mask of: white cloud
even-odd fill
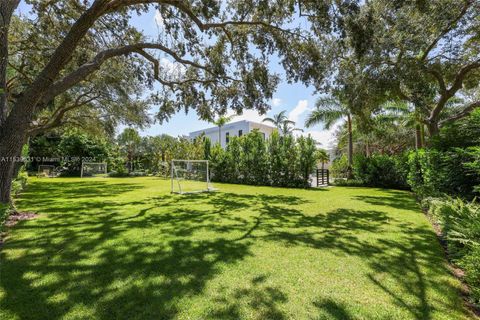
[[[294,121],[296,124],[298,121],[300,116],[304,113],[309,110],[308,105],[308,101],[306,100],[299,100],[297,104],[293,110],[289,112],[288,116],[289,120]]]
[[[276,97],[272,98],[271,103],[273,107],[277,107],[281,105],[282,104],[282,100],[279,98],[274,98]]]
[[[173,80],[177,80],[181,78],[184,74],[186,71],[186,67],[181,64],[172,61],[164,57],[160,59],[160,67],[162,70],[162,74],[166,74],[166,79]]]
[[[322,148],[326,149],[330,149],[332,148],[334,143],[335,143],[335,133],[339,127],[344,123],[340,121],[329,129],[330,130],[306,130],[303,132],[295,132],[295,135],[299,136],[300,135],[306,136],[310,135],[313,139],[319,143]]]
[[[156,10],[155,13],[154,17],[155,25],[156,23],[157,27],[162,28],[164,27],[164,21],[162,16],[161,15],[160,11]]]

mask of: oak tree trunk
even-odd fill
[[[11,201],[10,196],[12,182],[15,177],[16,167],[21,156],[22,147],[24,143],[26,135],[19,132],[15,132],[12,134],[0,135],[0,203],[7,204]]]
[[[417,150],[423,148],[423,142],[421,126],[420,124],[417,124],[415,128],[415,146]]]
[[[349,179],[353,178],[353,171],[352,173],[353,167],[353,143],[352,124],[352,120],[350,114],[347,115],[348,135],[348,165],[347,178]]]
[[[434,119],[435,120],[430,120],[427,126],[429,137],[432,137],[438,134],[439,132],[439,121]]]

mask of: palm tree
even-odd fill
[[[317,160],[321,162],[322,166],[322,170],[324,169],[325,163],[329,161],[330,158],[329,155],[326,150],[322,149],[317,149],[316,154]]]
[[[289,122],[291,122],[288,118],[286,114],[286,110],[284,110],[277,114],[274,114],[272,118],[268,117],[265,118],[261,121],[264,122],[269,122],[273,124],[279,131],[281,131],[283,124],[288,121]]]
[[[137,149],[141,142],[141,138],[137,130],[130,128],[125,128],[123,132],[117,137],[117,139],[120,145],[125,151],[127,155],[127,159],[129,164],[128,168],[128,172],[134,171],[134,163],[135,157],[137,153]]]
[[[395,122],[399,122],[402,126],[415,128],[415,145],[416,149],[422,148],[425,144],[425,125],[422,120],[422,117],[418,111],[413,106],[413,108],[406,103],[402,101],[388,101],[381,106],[381,108],[384,112],[381,114],[376,116],[375,122],[382,124],[389,124]]]
[[[221,146],[221,128],[229,122],[231,121],[232,117],[233,116],[221,116],[216,120],[212,121],[218,128],[219,131],[218,132],[219,137],[218,141]]]
[[[269,122],[273,124],[278,130],[283,135],[289,135],[293,133],[295,131],[302,131],[303,133],[303,129],[295,128],[295,122],[291,120],[289,120],[286,114],[286,110],[284,110],[279,113],[274,115],[273,116],[272,118],[268,117],[264,118],[261,122]]]
[[[297,128],[294,127],[295,123],[294,121],[289,120],[285,120],[282,124],[280,129],[281,133],[285,136],[293,134],[294,131],[299,131],[303,132],[303,129]]]
[[[352,118],[352,115],[348,107],[335,98],[329,97],[321,97],[316,101],[314,110],[308,115],[305,123],[305,127],[310,127],[320,123],[324,124],[325,129],[329,129],[336,123],[346,117],[347,121],[348,139],[348,177],[352,178],[353,152]]]

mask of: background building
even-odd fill
[[[263,135],[266,140],[269,137],[275,129],[274,127],[261,123],[257,123],[252,121],[243,120],[240,121],[229,123],[220,128],[220,143],[223,148],[225,148],[230,138],[236,136],[238,137],[248,133],[257,128]],[[219,127],[215,126],[210,128],[205,129],[196,131],[189,133],[190,139],[194,139],[204,133],[207,138],[208,136],[213,144],[217,143],[219,139]]]

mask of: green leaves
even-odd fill
[[[314,110],[308,115],[305,122],[305,126],[309,127],[313,126],[317,124],[323,123],[326,129],[329,129],[336,122],[347,116],[349,112],[347,106],[343,105],[337,100],[331,97],[323,97],[318,99],[317,99]]]
[[[214,181],[255,185],[267,185],[291,187],[308,187],[310,175],[316,166],[318,158],[315,142],[311,137],[301,137],[296,139],[291,135],[282,136],[276,131],[265,141],[262,134],[256,130],[241,137],[232,137],[224,151],[218,144],[213,147],[210,158],[212,171],[212,177]]]

